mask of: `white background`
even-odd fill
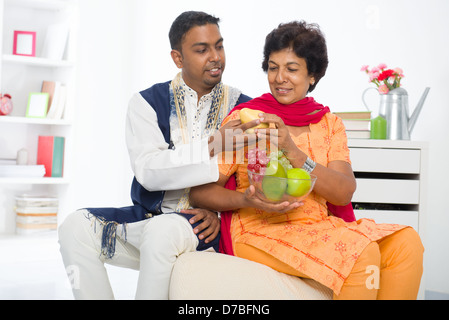
[[[124,124],[128,100],[133,93],[144,89],[157,82],[171,80],[177,71],[171,59],[168,32],[172,21],[184,10],[202,10],[220,17],[227,58],[224,82],[239,88],[247,94],[254,97],[268,91],[265,75],[261,68],[263,43],[266,35],[280,23],[301,19],[319,24],[327,39],[330,64],[327,73],[312,94],[317,101],[330,107],[332,111],[355,111],[363,109],[361,95],[364,89],[370,86],[366,75],[359,71],[363,64],[373,66],[384,62],[390,67],[401,67],[404,71],[403,87],[409,92],[410,109],[413,110],[425,88],[429,86],[431,90],[412,134],[412,140],[430,142],[427,230],[424,241],[426,249],[426,290],[449,293],[449,274],[446,269],[449,262],[449,221],[446,183],[449,177],[448,158],[449,82],[447,76],[449,69],[449,0],[386,0],[366,1],[362,0],[318,1],[288,0],[275,2],[263,0],[193,1],[177,0],[165,1],[131,0],[80,0],[80,33],[78,79],[78,97],[75,124],[75,152],[72,193],[76,198],[76,207],[99,206],[121,206],[130,204],[129,195],[132,176],[124,139]],[[369,99],[374,108],[378,103],[374,95]]]

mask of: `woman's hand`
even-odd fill
[[[276,129],[255,129],[256,137],[261,140],[266,139],[278,146],[278,149],[286,152],[286,153],[294,151],[298,149],[290,135],[289,130],[280,117],[274,114],[263,113],[260,119],[261,122],[266,123],[273,123]]]
[[[261,122],[268,123],[273,123],[276,129],[254,129],[258,140],[265,140],[272,144],[276,145],[278,150],[281,150],[291,163],[293,167],[302,167],[302,166],[307,158],[306,154],[298,148],[291,137],[290,133],[288,128],[280,117],[274,114],[265,113],[260,117]]]
[[[328,201],[336,205],[346,205],[350,202],[356,187],[356,181],[350,164],[346,161],[336,160],[328,163],[327,167],[317,164],[313,172],[318,178],[314,188],[314,192],[325,198]],[[275,115],[264,113],[261,118],[261,122],[273,123],[277,129],[256,129],[255,132],[258,139],[266,139],[272,143],[277,145],[279,150],[282,150],[284,154],[289,160],[292,166],[296,168],[301,168],[304,164],[307,158],[306,154],[296,146],[290,135],[288,127],[284,123],[281,118]]]
[[[265,200],[258,196],[255,188],[252,184],[246,190],[244,195],[245,195],[246,204],[245,207],[251,207],[263,210],[270,213],[283,213],[288,212],[299,207],[303,205],[303,203],[298,201],[292,202],[286,201],[279,203],[275,203],[269,202]]]

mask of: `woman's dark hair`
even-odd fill
[[[169,33],[169,37],[171,48],[175,50],[181,51],[181,47],[182,41],[186,33],[192,28],[196,26],[202,26],[208,24],[214,24],[218,26],[220,19],[203,12],[197,11],[187,11],[178,16],[172,24]]]
[[[281,24],[269,34],[267,35],[264,48],[264,59],[262,65],[263,70],[267,73],[268,67],[268,63],[271,53],[279,51],[290,47],[298,57],[305,59],[307,64],[308,74],[313,76],[315,80],[315,84],[310,86],[308,92],[312,92],[321,78],[325,75],[328,64],[328,59],[326,41],[324,36],[317,24],[308,24],[304,21],[296,21],[284,24]]]

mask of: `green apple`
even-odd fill
[[[287,193],[292,196],[296,197],[300,197],[306,194],[310,190],[311,186],[311,180],[310,174],[301,168],[293,168],[287,171],[288,184],[287,187]],[[291,179],[299,179],[297,180],[289,180]]]
[[[275,159],[271,159],[268,163],[266,168],[265,175],[273,176],[275,177],[286,178],[287,176],[285,169],[281,162]]]
[[[262,182],[262,188],[265,196],[268,200],[273,201],[277,201],[281,200],[287,188],[287,179],[278,177],[270,176],[265,175]]]
[[[287,188],[287,179],[285,179],[287,176],[286,172],[282,164],[277,160],[272,159],[267,165],[267,166],[262,183],[262,189],[267,199],[273,201],[277,201],[281,199],[285,192]]]

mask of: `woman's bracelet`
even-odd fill
[[[303,169],[307,172],[310,173],[315,169],[316,165],[316,164],[313,160],[308,157],[307,158],[302,168]]]

